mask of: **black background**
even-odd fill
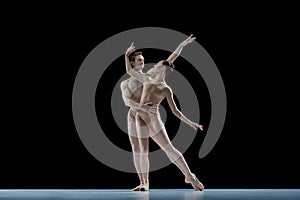
[[[120,32],[134,28],[151,26],[169,28],[188,35],[193,34],[215,62],[223,78],[227,96],[227,117],[221,137],[212,151],[203,159],[198,159],[199,144],[195,142],[184,155],[191,168],[207,188],[300,188],[299,163],[298,117],[299,59],[299,1],[230,2],[218,3],[212,0],[211,3],[199,3],[187,2],[164,4],[157,2],[145,3],[127,2],[126,6],[120,5],[83,5],[79,3],[75,5],[11,5],[7,7],[2,30],[3,35],[2,56],[2,104],[1,159],[0,167],[1,171],[0,188],[133,188],[138,182],[137,175],[117,171],[102,164],[87,151],[76,132],[72,114],[72,93],[73,85],[78,69],[89,52],[104,40]],[[184,177],[175,166],[171,165],[163,169],[150,173],[151,188],[190,188],[184,182]],[[130,149],[129,140],[113,138],[114,142],[126,149]],[[155,60],[158,54],[149,52],[147,60]],[[204,114],[204,126],[209,124],[209,114]],[[125,74],[124,65],[118,67],[118,74]],[[205,136],[198,134],[194,140],[202,141]],[[97,108],[100,116],[104,111]],[[112,77],[106,76],[106,81],[110,81]],[[158,55],[168,55],[167,51]]]

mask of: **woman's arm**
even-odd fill
[[[172,64],[175,60],[180,54],[183,48],[183,47],[192,42],[196,39],[196,37],[192,37],[193,35],[192,33],[189,37],[179,44],[173,53],[168,57],[167,61],[171,62]]]
[[[203,130],[203,126],[199,124],[195,123],[191,121],[182,114],[178,109],[173,98],[173,93],[171,89],[169,88],[168,88],[164,91],[164,95],[166,96],[168,104],[173,114],[181,120],[189,125],[196,130],[198,127],[201,130]]]

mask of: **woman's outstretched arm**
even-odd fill
[[[192,33],[188,38],[181,42],[172,53],[167,59],[168,62],[173,63],[181,53],[183,49],[183,47],[184,47],[188,44],[192,42],[197,38],[192,36],[194,35]],[[147,74],[151,74],[153,70],[153,68],[152,68],[147,71]]]
[[[166,88],[164,91],[164,95],[166,96],[168,104],[173,114],[181,120],[189,125],[196,130],[197,130],[198,127],[201,130],[203,130],[203,126],[199,124],[195,123],[191,121],[181,113],[177,107],[173,98],[173,93],[171,89],[170,88]]]
[[[192,36],[194,35],[192,33],[189,37],[180,43],[172,54],[168,57],[167,61],[173,63],[175,60],[180,54],[183,48],[183,47],[192,42],[197,38]]]

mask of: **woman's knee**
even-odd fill
[[[166,146],[162,147],[162,150],[166,152],[177,152],[177,149],[171,144],[167,144]]]

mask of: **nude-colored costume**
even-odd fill
[[[139,110],[134,108],[130,108],[128,114],[127,118],[129,130],[128,134],[135,137],[142,138],[148,138],[153,136],[159,133],[164,127],[164,125],[161,119],[159,111],[159,105],[155,104],[156,105],[151,105],[151,112],[147,112],[149,122],[146,126],[145,124],[144,126],[137,122],[136,116],[138,116],[137,114],[141,113],[145,114],[145,111]],[[138,128],[140,129],[140,133],[139,136],[136,130]]]

